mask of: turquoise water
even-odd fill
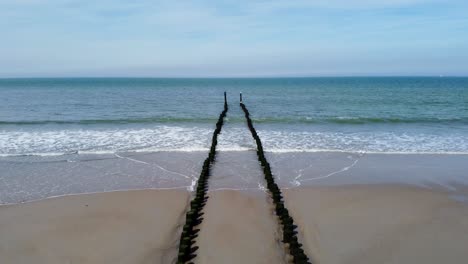
[[[94,153],[130,151],[149,151],[172,150],[183,151],[206,150],[214,124],[223,104],[223,91],[227,92],[231,107],[228,117],[229,129],[222,134],[221,149],[239,150],[250,149],[255,146],[242,135],[245,121],[238,106],[239,91],[243,92],[244,100],[251,113],[267,150],[275,152],[302,151],[325,151],[427,153],[468,153],[468,78],[287,78],[265,79],[109,79],[0,79],[0,155],[58,155],[70,153]]]

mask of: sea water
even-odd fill
[[[314,184],[401,183],[432,187],[440,186],[458,196],[468,194],[459,192],[457,185],[468,185],[468,87],[468,78],[362,78],[283,78],[261,79],[143,79],[97,78],[55,79],[0,79],[0,204],[28,201],[69,194],[135,189],[162,188],[180,188],[193,189],[210,145],[215,123],[223,107],[223,91],[227,92],[229,111],[219,138],[217,159],[210,182],[210,189],[265,189],[260,167],[256,159],[255,151],[256,146],[246,126],[245,119],[238,103],[240,92],[261,138],[275,177],[282,189]]]
[[[124,79],[117,78],[35,79],[0,79],[0,155],[58,155],[74,153],[110,153],[126,151],[188,151],[208,149],[214,124],[223,106],[223,92],[226,91],[231,108],[228,114],[228,122],[233,124],[233,129],[226,131],[220,144],[220,150],[246,150],[255,147],[248,141],[242,141],[245,135],[240,134],[245,121],[238,105],[240,91],[253,117],[254,122],[267,150],[273,152],[310,151],[331,151],[396,153],[468,153],[468,78],[393,78],[283,78],[261,79]]]

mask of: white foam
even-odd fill
[[[55,156],[67,154],[112,154],[122,152],[160,152],[164,151],[189,152],[208,151],[211,143],[212,127],[190,127],[161,125],[148,128],[102,129],[75,129],[40,131],[0,131],[0,157],[29,155],[46,156]],[[276,153],[299,152],[339,152],[362,153],[395,154],[468,154],[468,135],[452,133],[441,135],[426,133],[402,133],[377,131],[373,132],[355,132],[351,133],[337,132],[320,132],[276,130],[258,130],[266,151]],[[219,138],[217,150],[222,151],[238,151],[255,150],[256,145],[246,127],[230,127],[223,130]]]

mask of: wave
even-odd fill
[[[351,124],[349,125],[358,124],[383,124],[387,123],[396,124],[400,123],[403,124],[416,124],[437,123],[468,124],[468,118],[401,118],[379,117],[334,117],[324,118],[302,117],[296,118],[258,118],[252,120],[258,123],[299,123],[322,124]]]
[[[209,123],[216,122],[217,118],[188,118],[166,117],[150,117],[146,118],[134,118],[112,119],[96,119],[74,120],[38,120],[10,121],[0,121],[0,125],[33,125],[62,124],[66,125],[68,124],[72,125],[76,124],[81,125],[104,124],[127,124],[150,123],[187,123],[194,122]]]
[[[405,118],[383,117],[297,117],[267,117],[263,118],[254,118],[253,121],[257,123],[268,124],[288,124],[292,123],[305,124],[347,124],[351,125],[370,124],[428,124],[432,123],[453,124],[464,124],[468,125],[468,118]],[[50,124],[63,125],[84,125],[107,124],[166,124],[189,123],[202,123],[204,124],[216,122],[216,118],[190,118],[168,117],[149,117],[147,118],[134,118],[112,119],[96,119],[74,120],[46,120],[0,121],[0,125],[46,125]],[[246,121],[243,118],[235,117],[227,117],[231,123],[242,123]]]
[[[339,153],[362,154],[400,155],[468,155],[468,151],[451,152],[451,151],[398,151],[370,151],[327,149],[270,149],[264,151],[267,153],[274,153],[278,154],[287,153]],[[121,153],[155,153],[162,152],[166,153],[173,152],[187,153],[200,152],[208,152],[209,148],[187,149],[161,149],[153,148],[151,149],[147,149],[119,152],[121,151],[93,151],[69,153],[38,153],[16,154],[0,154],[0,158],[17,157],[57,157],[66,156],[74,154],[83,155],[113,155]],[[217,151],[230,152],[255,151],[255,148],[221,148]],[[69,160],[59,160],[59,162],[69,162]],[[100,159],[93,158],[90,160],[98,160]],[[58,162],[54,160],[50,162]]]
[[[208,150],[212,131],[212,127],[189,127],[164,125],[150,128],[102,129],[55,130],[49,131],[0,131],[0,156],[47,155],[51,156],[77,154],[111,154],[121,152],[149,152],[172,151],[191,152]],[[457,153],[461,154],[468,153],[468,134],[462,133],[449,132],[442,134],[433,134],[429,131],[425,132],[367,131],[354,132],[265,130],[259,129],[258,133],[262,139],[266,151],[273,152],[319,152],[327,151],[381,153]],[[229,127],[220,136],[218,146],[220,151],[242,151],[255,149],[255,143],[248,134],[245,127]]]

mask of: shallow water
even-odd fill
[[[238,104],[238,94],[241,90],[270,161],[279,185],[284,188],[313,185],[390,183],[412,184],[427,188],[438,188],[449,192],[461,202],[465,194],[460,194],[458,186],[467,186],[468,134],[468,78],[282,78],[278,79],[0,79],[0,203],[15,203],[62,195],[133,189],[164,188],[193,188],[210,145],[214,125],[223,105],[223,92],[227,91],[230,108],[219,138],[217,163],[214,168],[210,189],[237,189],[264,190],[260,167],[254,162],[256,146],[246,126],[244,116]]]
[[[203,161],[206,157],[206,152],[159,152],[155,153],[123,153],[98,155],[94,154],[41,157],[36,156],[24,157],[0,157],[0,204],[15,203],[43,199],[49,197],[73,194],[135,189],[171,188],[192,189],[199,175]],[[317,186],[367,184],[406,184],[448,192],[459,201],[468,198],[468,162],[468,155],[400,154],[362,154],[338,152],[322,152],[320,153],[266,153],[280,188],[294,188],[300,186]],[[261,169],[254,151],[223,151],[218,153],[210,181],[210,190],[228,189],[241,190],[257,190],[262,191],[266,189]]]

